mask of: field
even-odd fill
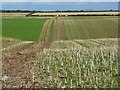
[[[29,13],[0,13],[1,16],[0,17],[7,18],[16,18],[14,17],[21,18],[19,17],[23,18]]]
[[[14,18],[5,18],[2,20],[3,24],[2,22],[3,27],[2,25],[3,30],[2,32],[2,36],[5,37],[23,40],[30,41],[38,41],[39,37],[39,33],[41,32],[43,25],[46,20],[47,19],[20,19],[16,18],[18,19]]]
[[[54,16],[56,17],[46,18],[41,17],[37,18],[26,18],[22,19],[16,18],[4,18],[3,21],[3,40],[2,38],[3,46],[2,52],[3,58],[2,56],[3,62],[3,87],[12,88],[51,88],[118,88],[118,75],[119,77],[118,68],[118,16],[80,16],[62,17]]]
[[[63,88],[76,88],[74,87],[83,88],[99,88],[114,87],[114,88],[118,86],[118,81],[117,75],[116,77],[118,70],[118,66],[117,45],[117,39],[90,39],[86,40],[78,40],[68,41],[64,41],[56,42],[58,41],[53,42],[50,49],[44,49],[42,55],[41,52],[38,58],[38,62],[37,60],[35,64],[35,69],[34,73],[35,77],[35,82],[37,82],[36,86],[47,87],[56,88],[54,87]]]
[[[24,87],[29,88],[27,87],[46,88],[56,88],[54,87],[61,88],[76,88],[74,87],[81,88],[110,88],[114,88],[118,87],[118,56],[117,51],[118,44],[117,39],[109,39],[105,38],[107,39],[96,39],[76,40],[58,41],[54,41],[48,49],[48,45],[47,47],[45,43],[35,43],[37,44],[31,43],[25,44],[14,47],[3,51],[3,59],[3,63],[5,63],[3,66],[3,73],[8,75],[9,79],[4,82],[3,87],[13,88],[13,86],[16,87]],[[14,52],[9,52],[12,50]],[[44,46],[43,48],[42,50],[42,46]]]
[[[59,37],[55,37],[59,40],[64,39],[62,40],[66,39],[64,40],[79,39],[90,39],[105,38],[117,38],[118,36],[118,26],[117,28],[118,24],[117,17],[95,17],[89,16],[91,17],[86,17],[82,16],[84,17],[65,17],[57,18],[56,23],[55,21],[56,26],[55,31],[56,29],[59,35],[56,35]]]
[[[52,27],[54,28],[55,34],[53,38],[55,40],[63,40],[80,39],[88,39],[105,38],[117,38],[118,36],[118,24],[117,17],[104,17],[94,16],[86,17],[82,16],[84,17],[56,17],[48,20],[43,18],[39,19],[34,18],[24,19],[7,19],[9,18],[3,19],[3,33],[2,31],[3,37],[8,37],[22,40],[31,41],[38,41],[39,39],[42,40],[47,37],[50,39],[51,38],[49,33],[51,33],[51,30],[48,30]],[[48,41],[48,39],[47,39],[43,41]],[[42,28],[45,29],[47,30],[42,30]],[[45,25],[44,23],[45,21],[46,21]],[[42,25],[44,24],[44,26]],[[97,30],[96,28],[97,26]],[[51,25],[52,24],[54,25]],[[45,35],[47,36],[44,36]]]
[[[52,13],[54,12],[43,13],[39,12],[41,13],[35,13],[31,15],[35,15],[43,16],[52,15],[62,15],[66,16],[71,15],[105,15],[103,14],[108,15],[110,15],[108,14],[113,15],[117,15],[119,13],[117,12],[56,12]]]

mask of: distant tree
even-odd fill
[[[84,12],[84,10],[79,11],[82,12]]]
[[[109,11],[114,11],[112,9]]]

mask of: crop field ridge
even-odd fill
[[[31,41],[27,41],[25,42],[20,42],[14,45],[9,46],[6,48],[2,48],[2,51],[5,51],[11,49],[15,49],[13,48],[20,46],[18,47],[23,46],[26,44],[27,44],[27,45],[35,42]],[[20,48],[20,50],[21,50],[21,49]]]

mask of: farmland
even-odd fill
[[[7,18],[16,18],[14,17],[21,18],[19,17],[23,18],[29,13],[0,13],[1,16],[0,17]]]
[[[41,17],[37,18],[3,18],[3,25],[2,34],[4,44],[3,45],[4,48],[2,49],[3,55],[2,60],[3,58],[3,76],[7,75],[8,79],[3,82],[3,87],[11,88],[15,87],[20,88],[28,88],[32,87],[41,88],[95,88],[114,88],[118,87],[118,38],[118,16],[70,16],[66,17],[58,16],[54,16],[56,17],[46,18]]]
[[[3,59],[5,64],[3,67],[3,73],[5,73],[9,76],[9,80],[7,80],[7,82],[3,84],[4,86],[9,88],[14,86],[15,87],[24,87],[28,88],[29,87],[33,87],[34,83],[34,87],[38,87],[55,88],[55,87],[60,88],[76,88],[74,87],[83,88],[96,88],[100,87],[103,88],[109,87],[114,88],[118,86],[118,76],[117,78],[118,72],[118,57],[117,52],[118,44],[117,39],[108,38],[110,39],[104,38],[106,39],[94,39],[78,40],[56,41],[52,42],[51,46],[50,47],[44,46],[47,44],[43,43],[30,43],[17,46],[8,50],[2,51],[5,53]],[[42,47],[41,47],[43,44],[44,48],[41,53],[41,51]],[[10,52],[11,50],[15,52]]]
[[[49,19],[48,20],[43,18],[39,19],[34,18],[24,19],[7,19],[9,18],[3,19],[3,37],[8,37],[22,40],[36,41],[41,40],[47,38],[52,38],[52,36],[50,33],[53,34],[54,34],[54,33],[51,33],[51,32],[50,28],[53,27],[55,33],[53,39],[56,40],[65,40],[82,39],[88,39],[105,38],[117,38],[118,36],[118,22],[117,20],[118,18],[114,16],[115,17],[102,17],[96,16],[86,17],[82,16],[84,17],[57,17]],[[43,41],[50,41],[47,39]],[[44,27],[43,25],[44,23]],[[97,26],[97,30],[96,28]],[[45,30],[42,30],[43,29]],[[47,36],[44,36],[45,35]]]
[[[50,49],[44,49],[42,55],[40,52],[40,57],[38,57],[37,61],[35,64],[35,69],[34,73],[35,77],[35,82],[37,82],[36,86],[48,87],[55,88],[53,87],[70,88],[76,88],[74,87],[83,88],[93,88],[98,87],[102,88],[111,87],[116,87],[118,86],[117,79],[118,79],[116,75],[118,71],[118,66],[117,45],[117,39],[89,39],[87,40],[80,40],[66,41],[62,41],[58,42],[56,41],[52,44]],[[105,43],[108,41],[109,41],[109,43]]]
[[[12,18],[13,19],[9,18],[6,18],[2,20],[3,24],[2,22],[3,26],[3,28],[2,35],[3,37],[7,37],[10,38],[8,37],[22,40],[31,41],[37,41],[39,38],[39,33],[40,33],[44,23],[46,20],[47,19],[18,19],[14,18],[16,19]]]
[[[59,40],[63,39],[62,40],[66,39],[64,40],[79,39],[89,39],[104,38],[113,38],[118,37],[118,26],[117,28],[118,24],[117,17],[94,17],[90,16],[92,17],[67,17],[57,18],[56,22],[55,25],[56,23],[56,28],[59,35],[56,35],[59,37],[55,37]]]
[[[53,15],[53,16],[57,15],[58,16],[59,15],[60,16],[64,15],[63,16],[76,15],[117,15],[119,13],[117,12],[53,12],[55,13],[51,12],[43,13],[39,12],[41,13],[35,13],[31,15],[35,16],[34,15],[44,16]]]

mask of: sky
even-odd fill
[[[0,0],[0,1],[5,2],[118,2],[120,0]]]
[[[117,10],[118,8],[118,3],[116,2],[58,2],[60,3],[56,2],[52,3],[54,2],[3,2],[2,5],[2,10],[31,10],[46,11],[53,11],[60,10],[58,11],[69,10],[112,10],[110,9],[114,10]]]
[[[118,3],[116,3],[120,0],[1,0],[0,1],[2,1],[2,9],[5,10],[34,10],[47,11],[62,10],[108,10],[112,9],[114,10],[118,9]],[[115,3],[109,3],[111,2],[117,2]],[[108,2],[106,3],[103,2]]]

